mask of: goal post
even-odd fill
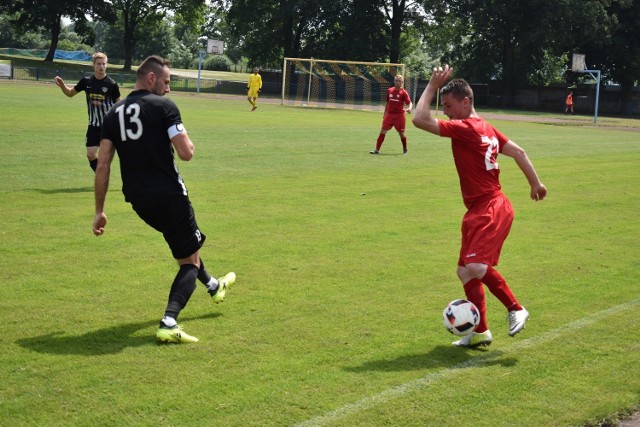
[[[308,59],[298,58],[284,58],[282,78],[282,105],[307,106],[330,108],[374,109],[385,102],[387,89],[394,85],[394,76],[399,75],[405,76],[405,64],[368,62]]]

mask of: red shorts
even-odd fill
[[[458,265],[462,266],[472,263],[482,263],[492,266],[497,266],[503,244],[509,233],[514,217],[514,213],[511,203],[503,193],[499,195],[476,201],[464,216],[462,224],[462,243]]]
[[[384,116],[382,125],[382,129],[389,130],[393,127],[399,132],[404,132],[406,124],[406,118],[404,113],[391,113]]]

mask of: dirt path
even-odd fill
[[[625,420],[624,420],[617,424],[618,427],[640,427],[640,412],[636,412],[633,416]]]

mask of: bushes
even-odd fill
[[[228,57],[224,55],[208,55],[203,62],[203,68],[207,70],[216,71],[230,71],[230,69],[232,64]]]

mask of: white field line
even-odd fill
[[[460,369],[476,367],[489,361],[494,357],[516,352],[528,348],[536,346],[555,339],[570,332],[586,327],[600,320],[623,311],[628,310],[639,304],[640,300],[634,300],[596,313],[534,337],[518,341],[514,344],[501,350],[498,354],[493,355],[491,352],[465,361],[446,369],[426,375],[426,376],[392,388],[387,389],[377,394],[366,397],[360,400],[341,407],[335,410],[294,425],[298,427],[318,427],[330,422],[334,422],[351,414],[384,404],[391,400],[421,389],[449,376],[460,372]]]

